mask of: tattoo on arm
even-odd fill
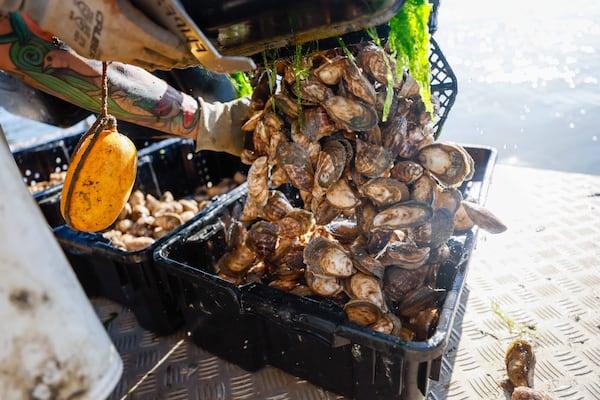
[[[33,87],[56,96],[76,105],[94,112],[101,112],[101,62],[81,58],[67,47],[50,41],[48,35],[43,32],[28,18],[18,13],[11,13],[8,18],[0,19],[0,24],[3,28],[0,35],[0,59],[4,65],[0,65],[4,70],[18,76]],[[175,89],[150,73],[140,68],[119,63],[113,63],[109,68],[109,90],[108,111],[119,119],[166,132],[174,135],[194,138],[200,115],[197,100]]]

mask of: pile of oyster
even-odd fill
[[[395,62],[384,49],[369,42],[352,49],[352,56],[337,49],[281,62],[258,77],[252,100],[253,114],[242,127],[247,139],[241,160],[250,165],[248,176],[248,193],[241,216],[228,227],[226,252],[216,264],[220,276],[238,284],[254,280],[300,295],[328,298],[342,306],[351,322],[409,340],[425,340],[435,329],[444,292],[436,286],[439,268],[450,256],[448,241],[454,233],[469,230],[475,223],[495,233],[506,229],[489,211],[463,199],[458,187],[473,176],[474,161],[461,145],[435,142],[433,134],[433,121],[420,96],[418,83],[406,71],[401,79],[391,80],[388,71],[395,71]]]
[[[217,196],[228,192],[246,181],[244,174],[238,173],[231,178],[225,178],[215,185],[202,185],[196,188],[193,195],[185,198],[175,199],[171,191],[165,191],[159,198],[138,189],[133,191],[114,224],[106,231],[101,234],[110,239],[113,246],[124,251],[135,251],[143,249],[151,245],[159,238],[188,221],[207,206]]]
[[[50,173],[48,180],[40,181],[33,181],[28,185],[28,189],[31,194],[35,194],[54,186],[63,183],[65,179],[66,175],[66,171],[60,171],[58,172],[54,172]]]

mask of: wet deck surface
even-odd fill
[[[506,379],[503,354],[519,330],[525,330],[532,339],[537,358],[534,385],[557,399],[585,399],[600,398],[600,176],[587,175],[496,165],[485,206],[504,221],[510,229],[496,236],[480,231],[477,246],[473,254],[451,337],[443,358],[440,381],[431,381],[428,399],[498,399],[509,398],[500,383]],[[255,373],[250,373],[199,348],[189,341],[185,332],[162,338],[140,328],[132,312],[104,299],[93,299],[94,306],[103,321],[114,311],[119,315],[110,326],[109,332],[124,361],[124,374],[110,399],[119,399],[134,387],[132,399],[329,399],[344,398],[271,367],[266,367]]]

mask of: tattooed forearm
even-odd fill
[[[81,58],[70,49],[53,43],[51,36],[37,28],[35,24],[26,17],[16,13],[0,19],[0,68],[19,77],[32,86],[93,112],[100,112],[101,104],[101,62]],[[119,119],[166,132],[178,136],[195,137],[199,116],[198,104],[195,99],[173,88],[163,81],[141,68],[113,62],[108,68],[109,94],[108,111]]]

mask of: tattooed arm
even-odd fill
[[[249,98],[243,98],[224,103],[217,102],[209,103],[182,93],[143,69],[126,64],[110,63],[108,70],[108,112],[118,119],[165,132],[171,135],[195,139],[197,150],[223,151],[236,155],[241,153],[244,143],[241,126],[249,107]],[[98,114],[101,108],[101,62],[81,58],[73,51],[52,38],[50,33],[42,31],[24,14],[12,13],[7,15],[0,14],[0,68],[38,89]]]
[[[69,48],[53,42],[51,35],[38,29],[36,25],[24,15],[17,13],[7,15],[0,15],[0,69],[14,75],[31,86],[93,112],[99,113],[101,106],[101,62],[82,58]],[[115,62],[110,64],[108,69],[109,95],[108,111],[119,119],[155,129],[174,135],[196,139],[200,114],[197,100],[175,89],[162,80],[141,68]]]

